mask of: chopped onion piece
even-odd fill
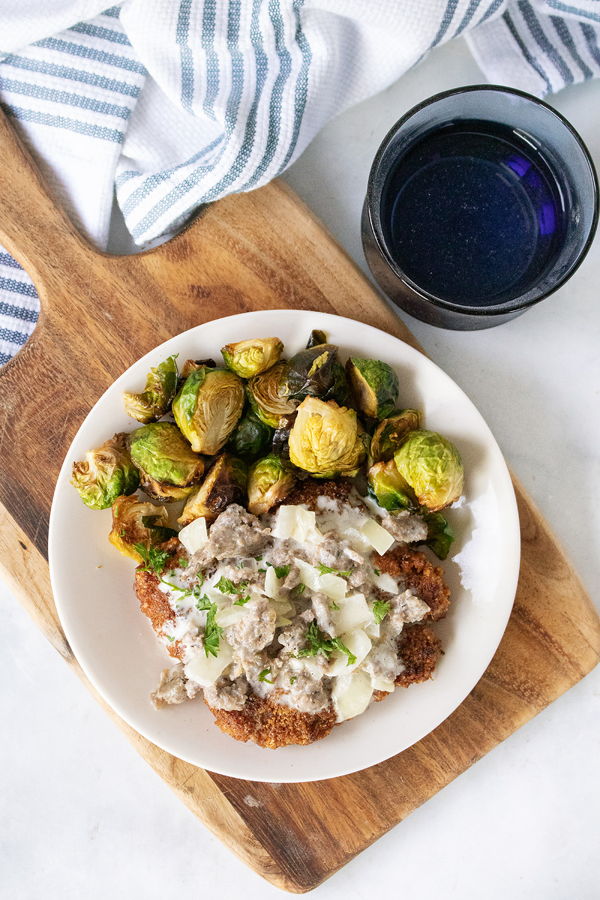
[[[395,538],[385,529],[373,519],[369,519],[360,529],[362,534],[376,551],[379,555],[384,555],[394,542]]]
[[[339,601],[340,610],[333,610],[332,613],[338,634],[349,632],[361,626],[365,626],[373,621],[373,615],[362,593],[357,593],[347,596]]]
[[[330,573],[322,574],[318,579],[319,584],[318,588],[330,598],[336,602],[341,602],[346,595],[347,583],[344,578]]]
[[[303,560],[298,558],[294,558],[294,564],[298,567],[302,581],[310,591],[318,591],[320,588],[320,577],[315,567],[311,565]]]
[[[280,539],[293,539],[300,543],[307,543],[312,544],[319,543],[323,540],[323,536],[316,525],[316,514],[300,506],[283,505],[278,508],[275,524],[272,530],[273,536]]]
[[[373,692],[370,677],[363,671],[357,670],[336,678],[332,693],[332,699],[338,722],[352,718],[364,712],[370,703]]]
[[[222,627],[227,627],[235,624],[243,618],[246,614],[245,606],[232,606],[227,608],[219,609],[216,614],[216,624]]]
[[[376,587],[388,593],[394,594],[398,594],[398,586],[396,580],[390,575],[386,573],[382,573],[374,578],[374,583]]]
[[[385,692],[390,693],[394,691],[395,687],[394,681],[387,680],[381,677],[372,677],[371,679],[373,690],[380,690]]]
[[[272,566],[267,566],[265,577],[265,581],[264,594],[271,599],[278,599],[280,592],[280,581],[276,574],[275,568]]]
[[[179,540],[189,554],[192,555],[199,551],[208,541],[208,534],[206,520],[204,517],[199,517],[181,529],[178,535]]]
[[[354,662],[348,665],[348,656],[340,651],[334,651],[331,657],[331,662],[327,674],[330,676],[336,676],[342,674],[346,674],[356,668],[363,661],[370,651],[372,644],[371,640],[363,629],[356,629],[350,632],[342,634],[341,641],[356,658]]]
[[[202,650],[185,665],[184,670],[187,678],[205,687],[209,686],[215,682],[233,659],[233,651],[229,644],[223,639],[220,640],[219,652],[217,656],[208,655]]]

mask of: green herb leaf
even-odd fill
[[[249,602],[250,598],[251,599],[250,595],[247,595],[243,597],[239,597],[233,604],[234,605],[242,606]]]
[[[217,656],[219,651],[220,639],[223,632],[222,628],[216,624],[216,620],[217,607],[216,603],[211,603],[208,609],[207,614],[205,628],[203,638],[203,644],[206,656],[210,655]]]
[[[205,611],[210,610],[214,605],[216,609],[216,604],[212,603],[206,595],[201,595],[203,596],[198,596],[197,601],[195,605],[199,611]]]
[[[271,668],[264,668],[259,674],[257,679],[261,682],[265,682],[270,684],[274,684],[273,680],[267,677],[271,674]]]
[[[142,559],[144,564],[141,571],[152,572],[159,575],[164,571],[169,556],[169,552],[156,547],[148,547],[142,544],[134,544],[134,548]]]
[[[289,680],[290,685],[293,685],[297,680],[297,676],[293,675],[295,676],[291,676]]]
[[[277,578],[282,578],[286,577],[289,573],[291,569],[291,565],[274,566],[272,563],[267,562],[266,565],[273,567],[275,571]]]
[[[338,604],[334,601],[332,601],[331,604],[331,609],[338,611],[340,608]]]
[[[306,589],[306,585],[300,582],[297,586],[292,589],[291,594],[294,598],[299,596],[303,594]]]
[[[223,593],[234,594],[239,594],[246,588],[248,583],[247,580],[236,585],[230,580],[222,576],[215,586],[217,589]]]
[[[386,601],[376,600],[373,604],[372,610],[376,624],[380,624],[389,612],[390,608],[390,602]]]
[[[381,574],[381,570],[376,567],[373,568],[374,573],[376,576],[380,576]]]
[[[351,570],[337,570],[328,566],[321,564],[314,567],[318,570],[320,575],[329,574],[333,574],[344,578],[348,578],[351,574]]]
[[[174,636],[166,635],[167,639],[171,642],[173,642],[175,641],[175,637]]]
[[[185,568],[188,566],[188,561],[186,558],[182,557],[178,559],[178,563],[180,567]]]
[[[306,636],[307,646],[298,652],[297,657],[310,657],[322,653],[328,658],[335,649],[347,655],[347,665],[353,665],[356,661],[356,657],[343,643],[340,638],[331,638],[319,629],[316,620],[313,620],[308,627]]]

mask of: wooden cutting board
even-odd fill
[[[122,371],[156,344],[202,321],[258,308],[302,308],[338,313],[376,326],[416,346],[412,336],[297,197],[279,183],[216,203],[174,240],[160,248],[132,257],[108,257],[91,249],[49,197],[41,178],[4,118],[0,116],[0,240],[28,270],[39,290],[43,310],[35,333],[20,355],[0,372],[0,554],[5,575],[29,613],[67,663],[85,681],[61,629],[52,599],[46,562],[48,519],[55,480],[68,445],[89,408]],[[140,736],[105,707],[143,757],[214,833],[260,874],[285,890],[301,892],[315,887],[588,673],[600,658],[600,622],[587,595],[541,517],[516,484],[522,532],[522,567],[515,606],[504,638],[488,670],[461,706],[428,737],[389,761],[356,774],[325,782],[294,785],[248,783],[206,772],[174,758]]]

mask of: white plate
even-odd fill
[[[434,364],[414,349],[388,334],[346,318],[305,311],[260,311],[229,317],[198,326],[162,344],[133,365],[103,395],[82,424],[68,452],[57,482],[50,519],[49,550],[50,572],[56,605],[69,643],[88,678],[119,715],[144,736],[176,756],[214,772],[256,781],[299,782],[340,776],[371,766],[409,747],[441,723],[463,700],[485,671],[502,637],[513,603],[519,567],[520,539],[515,497],[504,459],[486,423],[462,390]],[[325,329],[330,341],[340,346],[342,354],[379,358],[394,366],[401,382],[399,404],[423,409],[427,428],[440,431],[457,445],[464,460],[466,505],[449,511],[458,536],[455,555],[443,565],[454,598],[449,616],[436,627],[446,649],[432,681],[397,691],[383,702],[374,704],[365,714],[334,729],[328,737],[307,747],[290,747],[272,751],[236,741],[219,731],[203,702],[192,702],[156,711],[148,700],[162,670],[169,662],[154,636],[149,621],[140,613],[133,589],[134,564],[119,554],[107,541],[111,511],[89,511],[69,483],[72,463],[116,432],[132,430],[135,424],[122,410],[122,391],[142,389],[147,371],[170,354],[178,352],[180,363],[188,358],[220,357],[219,348],[229,342],[257,336],[280,336],[288,353],[302,348],[312,328]]]

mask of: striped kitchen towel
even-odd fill
[[[292,163],[327,120],[345,108],[386,87],[437,45],[468,31],[468,43],[489,80],[544,95],[600,74],[600,0],[245,0],[129,0],[105,10],[103,0],[23,0],[0,11],[0,103],[35,154],[46,175],[85,234],[100,247],[106,244],[114,191],[131,234],[140,246],[175,230],[202,204],[232,192],[247,191],[266,183]],[[19,265],[0,247],[0,365],[19,351],[36,324],[39,304],[34,286]]]

